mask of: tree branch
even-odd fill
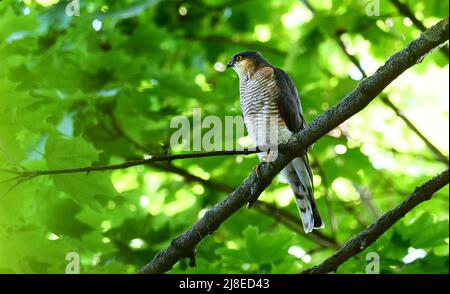
[[[195,257],[195,247],[204,238],[215,230],[228,218],[248,202],[252,203],[271,182],[277,173],[299,153],[346,120],[364,108],[386,87],[402,73],[422,60],[424,56],[437,46],[448,40],[449,27],[448,18],[443,20],[425,32],[417,39],[412,42],[403,50],[390,57],[386,63],[376,71],[374,75],[362,81],[355,90],[346,96],[341,102],[327,110],[301,131],[289,140],[283,153],[280,152],[276,160],[271,165],[262,165],[257,176],[255,171],[235,190],[224,200],[205,213],[203,217],[177,238],[173,240],[169,246],[158,253],[148,264],[141,268],[140,273],[162,273],[171,269],[175,263],[184,257],[190,257],[192,265]]]
[[[301,273],[306,274],[322,274],[334,271],[343,263],[350,258],[361,252],[373,243],[406,214],[424,201],[431,199],[432,195],[449,183],[449,170],[447,170],[419,186],[400,204],[386,213],[368,228],[351,239],[341,248],[319,265],[306,270]]]

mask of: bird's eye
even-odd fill
[[[242,56],[238,55],[236,58],[236,61],[241,61],[242,60]]]

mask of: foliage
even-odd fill
[[[29,0],[5,0],[0,2],[0,168],[39,170],[110,164],[141,157],[145,154],[178,153],[168,148],[171,133],[170,120],[177,115],[192,116],[192,108],[200,107],[203,115],[240,115],[237,77],[223,67],[233,53],[243,50],[259,50],[268,60],[289,72],[298,87],[306,119],[311,120],[354,88],[361,76],[336,42],[337,31],[350,52],[356,53],[366,71],[370,74],[393,53],[418,36],[419,31],[387,1],[380,3],[380,16],[366,16],[366,2],[354,0],[311,1],[316,11],[314,15],[299,1],[159,0],[133,1],[129,0],[81,1],[80,16],[66,16],[67,1]],[[64,273],[67,252],[79,252],[83,273],[133,273],[193,223],[205,210],[223,199],[224,193],[152,165],[107,172],[42,176],[25,182],[5,194],[11,186],[11,174],[0,172],[0,270],[9,273]],[[342,243],[375,220],[376,216],[397,204],[419,184],[445,167],[412,131],[379,100],[314,145],[311,156],[319,208],[327,224],[323,232]],[[333,252],[333,248],[324,248],[279,223],[277,219],[252,210],[240,210],[198,246],[197,268],[189,268],[186,260],[179,261],[171,273],[295,273],[323,260]],[[448,188],[444,188],[430,201],[415,209],[357,258],[347,261],[337,273],[365,273],[364,253],[378,252],[382,273],[448,273]],[[448,155],[448,59],[437,51],[401,77],[385,92],[442,152]],[[255,156],[229,156],[168,162],[206,180],[237,186],[258,162]],[[447,14],[448,1],[405,1],[428,27]],[[297,216],[297,210],[287,184],[277,181],[260,197]],[[403,257],[422,248],[426,255],[406,264]],[[337,224],[336,233],[331,229],[327,198],[330,198]]]

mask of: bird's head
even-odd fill
[[[255,51],[243,51],[245,52],[240,52],[233,55],[227,63],[227,67],[233,69],[237,72],[239,76],[246,76],[250,75],[261,66],[266,66],[270,64],[263,58],[261,54]]]

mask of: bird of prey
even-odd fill
[[[292,135],[306,126],[296,87],[290,77],[282,70],[273,66],[257,52],[247,51],[234,54],[226,65],[231,68],[239,75],[240,91],[240,104],[245,124],[250,138],[255,146],[262,146],[259,144],[269,142],[273,129],[267,126],[270,120],[275,122],[277,137],[277,144],[287,141]],[[305,152],[292,160],[280,173],[286,179],[293,191],[305,232],[308,233],[315,229],[323,227],[323,223],[314,199],[313,190],[313,179],[306,149]],[[258,154],[261,161],[267,160],[266,154]]]

